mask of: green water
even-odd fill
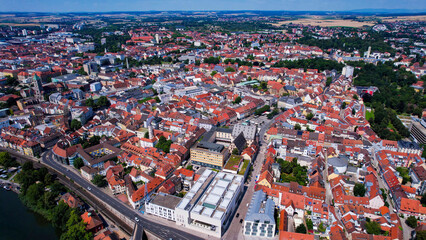
[[[7,191],[2,188],[0,190],[0,240],[58,240],[59,238],[55,231],[55,228],[42,216],[29,210],[19,199],[17,194],[11,191]]]

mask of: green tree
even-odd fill
[[[380,224],[374,221],[368,221],[370,222],[366,222],[365,227],[368,234],[380,235],[381,233],[381,229]]]
[[[295,232],[298,233],[306,234],[307,232],[307,230],[304,224],[301,224],[296,228]]]
[[[240,96],[237,96],[233,102],[234,104],[238,104],[241,103],[242,99]]]
[[[64,201],[59,201],[59,202],[54,208],[49,211],[48,219],[51,221],[53,226],[60,229],[62,233],[66,231],[66,225],[67,221],[70,217],[71,209]]]
[[[36,206],[39,200],[43,195],[43,193],[44,189],[42,184],[33,184],[29,186],[28,189],[25,194],[25,199],[29,205]]]
[[[186,169],[191,170],[193,170],[193,166],[192,165],[188,165],[186,168]]]
[[[236,148],[235,147],[232,151],[233,156],[234,155],[238,155],[239,154],[239,150]]]
[[[54,181],[53,184],[50,185],[50,189],[55,195],[59,195],[59,194],[67,191],[66,187],[58,181]]]
[[[79,157],[75,159],[73,163],[73,166],[77,169],[79,169],[84,166],[84,164],[83,160]]]
[[[225,70],[225,72],[235,72],[235,69],[231,67],[227,67]]]
[[[80,69],[75,72],[81,75],[88,75],[87,72],[85,72],[83,67],[80,68]]]
[[[416,239],[419,240],[426,240],[426,231],[417,231],[416,234]]]
[[[420,201],[423,206],[425,207],[426,205],[426,194],[425,192],[422,196]]]
[[[323,232],[327,231],[326,230],[326,229],[323,224],[322,222],[321,222],[318,227],[318,231]]]
[[[405,221],[408,226],[412,228],[416,228],[417,226],[417,221],[416,217],[412,216],[410,216],[405,220],[407,221]]]
[[[327,77],[326,84],[326,86],[330,86],[330,85],[332,82],[332,78],[331,77]]]
[[[307,114],[306,118],[307,120],[311,120],[314,116],[315,115],[311,112]]]
[[[73,119],[71,122],[70,126],[72,130],[75,130],[73,131],[80,129],[82,125],[81,122],[76,119]]]
[[[357,196],[364,197],[366,192],[366,188],[365,188],[364,184],[360,183],[356,183],[353,190],[354,195]]]
[[[86,106],[91,107],[93,107],[91,108],[95,107],[95,102],[92,98],[88,98],[87,100],[86,98],[85,104]]]
[[[96,105],[99,109],[99,107],[107,107],[111,104],[110,103],[107,97],[106,96],[102,96],[96,101]]]
[[[309,217],[306,221],[307,229],[309,230],[313,230],[313,223],[311,219]]]
[[[8,152],[0,152],[0,165],[1,165],[6,168],[17,166],[18,164],[14,158],[12,158]]]
[[[104,176],[97,174],[95,174],[91,182],[97,186],[100,187],[105,187],[107,185],[107,181],[106,181]]]
[[[16,105],[16,99],[12,97],[9,97],[6,102],[6,103],[8,107],[12,107],[12,106]]]
[[[359,99],[357,94],[354,94],[353,97],[353,99],[358,100]]]
[[[93,239],[92,233],[86,231],[85,223],[82,221],[80,216],[78,215],[77,210],[75,210],[75,209],[71,211],[70,217],[67,222],[66,227],[67,225],[67,231],[61,235],[61,240],[89,240]]]
[[[47,191],[46,192],[45,191],[41,200],[43,201],[43,208],[48,209],[49,209],[53,208],[56,204],[56,197],[57,197],[54,193]]]
[[[301,130],[301,128],[300,124],[297,123],[294,127],[295,130]]]
[[[149,132],[147,132],[149,131],[145,132],[144,137],[145,138],[149,139]]]
[[[161,149],[162,150],[166,153],[169,153],[171,144],[172,144],[172,141],[171,140],[167,140],[164,136],[161,136],[159,140],[155,146],[157,149]]]

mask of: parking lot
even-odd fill
[[[266,116],[266,115],[257,116],[253,115],[254,116],[251,116],[242,120],[240,120],[241,123],[248,122],[255,125],[260,129],[261,126],[268,120]]]

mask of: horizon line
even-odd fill
[[[426,14],[426,9],[397,9],[399,8],[391,9],[380,9],[369,8],[365,9],[340,10],[251,10],[247,9],[235,10],[127,10],[105,11],[0,11],[0,14],[11,13],[130,13],[153,12],[311,12],[334,13],[371,13],[405,14]]]

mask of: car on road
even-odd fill
[[[236,215],[237,219],[239,217],[239,213],[237,213]]]
[[[91,187],[87,187],[87,190],[91,191]]]
[[[137,217],[135,217],[135,221],[138,222],[139,222],[139,218]]]

